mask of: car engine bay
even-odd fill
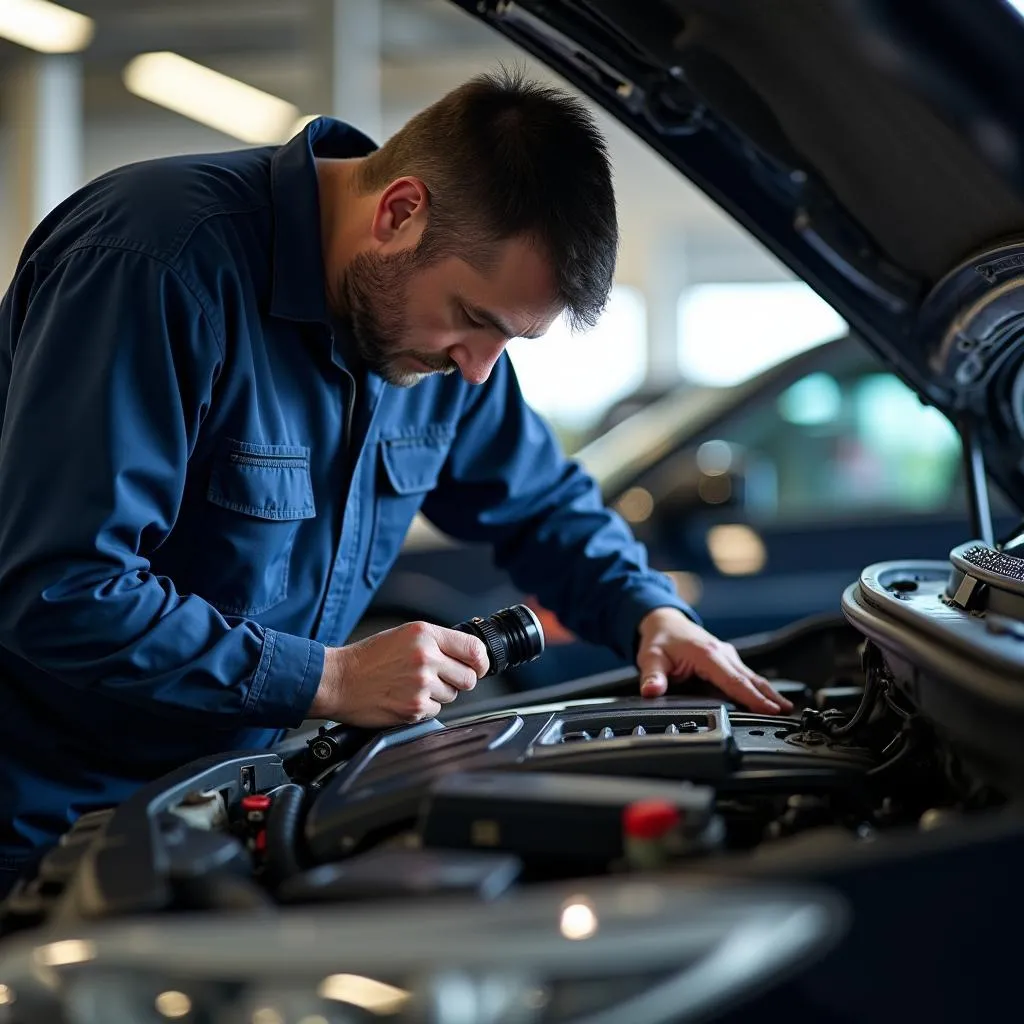
[[[975,542],[953,550],[950,563],[889,563],[869,567],[842,597],[845,619],[811,620],[740,645],[743,658],[795,704],[794,715],[778,718],[737,710],[707,691],[647,699],[636,696],[636,675],[620,672],[475,706],[472,712],[376,733],[327,724],[270,752],[240,752],[196,762],[151,784],[120,807],[83,816],[3,905],[0,991],[19,992],[20,1020],[117,1021],[151,1017],[111,1015],[103,1000],[69,1000],[65,971],[92,987],[130,969],[151,1009],[179,944],[188,977],[172,990],[196,988],[194,950],[203,945],[219,981],[203,980],[211,1005],[236,1008],[189,1019],[233,1020],[246,985],[235,975],[272,974],[281,943],[304,941],[351,963],[413,1001],[394,1005],[402,1020],[528,1021],[598,1020],[615,1011],[617,1020],[683,1020],[718,1009],[829,950],[866,909],[846,883],[868,874],[881,886],[891,865],[970,853],[980,838],[1015,856],[1024,844],[1017,802],[1024,784],[1024,755],[1018,741],[1024,657],[1024,560]],[[373,1019],[361,998],[324,995],[311,977],[298,986],[325,1021]],[[709,965],[753,926],[746,984],[733,971],[712,985]],[[429,970],[423,936],[443,935],[443,914],[461,915],[457,940]],[[667,939],[641,970],[632,954],[668,920],[689,952]],[[147,922],[161,921],[147,975],[139,943]],[[43,980],[25,964],[54,947],[64,949]],[[464,1016],[450,1016],[440,987],[463,986]],[[594,938],[610,943],[619,917],[619,942],[601,976]],[[510,915],[524,945],[496,959]],[[474,973],[467,965],[483,951],[503,968]],[[396,946],[418,934],[420,943],[404,969]],[[257,921],[261,953],[241,954]],[[567,962],[587,947],[585,978]],[[388,953],[366,965],[374,934]],[[461,957],[458,984],[439,967]],[[86,957],[67,956],[67,943],[89,943]],[[667,913],[674,899],[687,908],[680,918]]]

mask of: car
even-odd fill
[[[731,639],[773,630],[808,616],[836,611],[842,588],[864,565],[894,557],[930,557],[947,552],[970,531],[962,447],[956,429],[935,408],[927,406],[857,338],[848,334],[789,358],[754,378],[731,387],[678,387],[652,401],[584,447],[575,457],[597,479],[606,502],[619,510],[648,549],[652,565],[668,573],[683,597],[698,611],[707,629]],[[550,647],[547,657],[504,674],[487,689],[528,690],[624,666],[611,651],[577,640],[545,609],[494,566],[487,546],[455,544],[420,517],[411,529],[403,551],[359,628],[362,636],[416,618],[447,624],[464,620],[481,610],[526,601],[543,620]],[[1008,503],[993,489],[995,528],[1001,535],[1017,525]]]
[[[949,419],[961,437],[970,529],[949,552],[926,559],[895,556],[860,569],[837,593],[841,614],[812,617],[738,644],[745,660],[795,701],[793,716],[745,714],[695,685],[642,701],[631,668],[447,711],[445,717],[375,734],[331,724],[272,750],[234,751],[192,763],[146,785],[120,806],[83,816],[0,907],[0,1011],[16,1023],[141,1021],[394,1021],[677,1024],[687,1022],[986,1020],[1018,1004],[1019,952],[1012,930],[1024,909],[1024,743],[1024,532],[995,537],[989,478],[1018,515],[1024,510],[1024,211],[1023,24],[1009,4],[830,0],[623,3],[618,0],[450,0],[529,50],[608,109],[714,199],[838,309],[860,339],[915,393]],[[514,646],[525,657],[537,650],[534,619],[520,613]]]

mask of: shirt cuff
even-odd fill
[[[301,637],[266,628],[264,632],[263,650],[245,706],[246,717],[254,725],[273,728],[296,728],[305,719],[319,686],[323,670],[326,650],[323,644]]]
[[[701,626],[701,619],[693,609],[676,594],[670,582],[666,579],[667,588],[663,588],[655,582],[628,590],[624,595],[616,615],[612,634],[616,653],[634,663],[638,646],[640,623],[646,615],[658,608],[676,608],[697,624]]]

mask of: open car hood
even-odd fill
[[[719,204],[831,304],[907,383],[958,425],[971,452],[1016,504],[1024,509],[1024,65],[1024,19],[1004,0],[785,0],[515,0],[452,0],[551,67],[608,110]]]

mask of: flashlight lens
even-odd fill
[[[545,644],[544,635],[540,622],[528,606],[520,604],[503,609],[486,618],[475,617],[451,628],[474,635],[483,641],[487,649],[489,660],[489,669],[487,675],[494,675],[534,660],[543,653]]]

